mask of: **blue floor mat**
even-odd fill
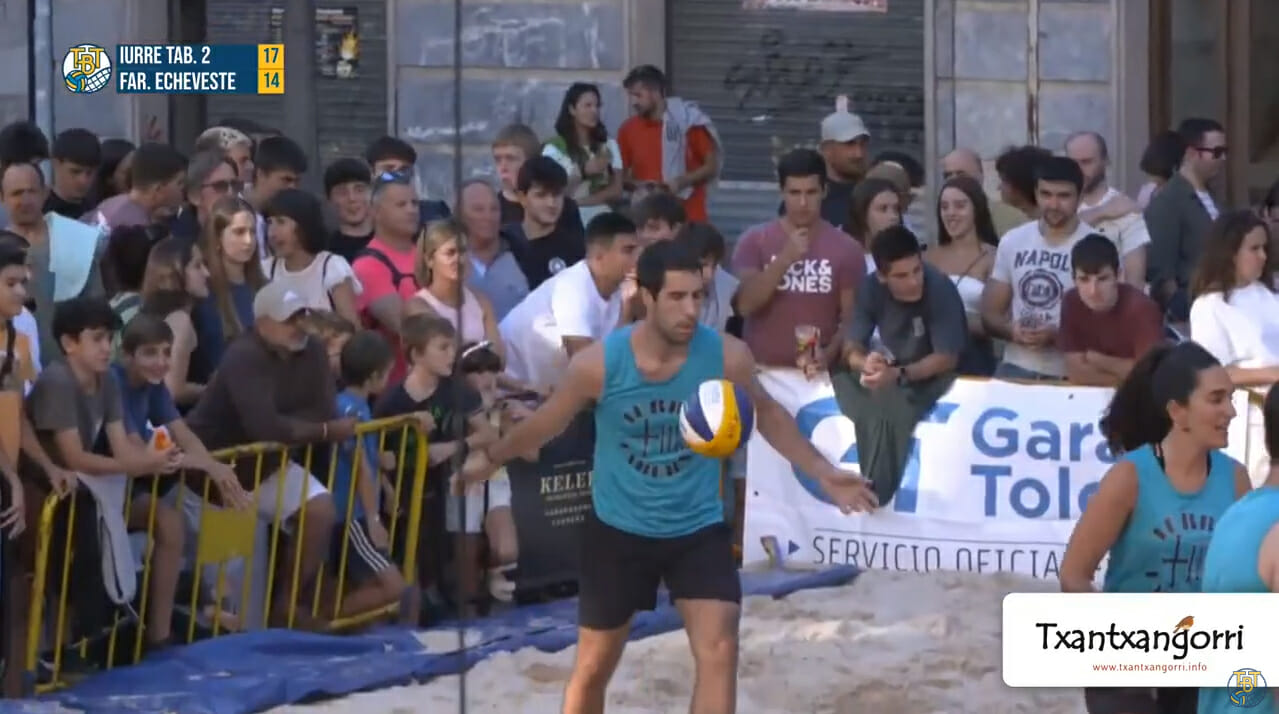
[[[57,710],[56,705],[93,714],[250,714],[283,705],[355,693],[456,674],[494,654],[531,647],[550,652],[565,649],[576,642],[576,600],[568,600],[510,610],[499,616],[468,622],[475,644],[463,653],[432,653],[408,630],[383,628],[363,634],[338,636],[271,630],[231,635],[168,651],[136,665],[98,674],[65,691],[49,695],[42,701],[0,701],[0,714],[43,714]],[[778,571],[742,574],[743,593],[784,597],[797,591],[850,584],[858,575],[858,570],[852,566],[805,573]],[[640,639],[680,628],[680,617],[664,597],[656,610],[637,614],[630,639]],[[446,623],[435,630],[453,632],[457,627]]]

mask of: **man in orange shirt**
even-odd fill
[[[721,164],[722,148],[711,119],[694,103],[666,95],[666,81],[662,71],[650,64],[632,69],[624,81],[635,115],[625,121],[618,131],[617,140],[621,151],[627,186],[630,191],[646,183],[661,186],[683,199],[688,221],[709,221],[707,206],[707,185],[717,178]]]

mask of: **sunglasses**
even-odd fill
[[[1215,159],[1220,159],[1226,156],[1228,152],[1228,146],[1218,146],[1216,147],[1194,147],[1197,151],[1208,154]]]
[[[374,187],[390,184],[412,185],[412,176],[408,171],[398,172],[387,171],[380,174],[374,178],[373,183]]]

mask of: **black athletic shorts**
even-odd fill
[[[1085,705],[1089,714],[1196,714],[1198,689],[1194,688],[1085,688]]]
[[[394,567],[388,552],[375,546],[368,532],[367,526],[361,517],[351,521],[349,533],[343,523],[335,524],[331,545],[330,562],[335,570],[341,562],[344,540],[346,552],[346,581],[357,586],[375,578],[379,573]]]
[[[677,538],[649,538],[625,532],[603,523],[593,513],[588,516],[581,533],[583,545],[579,579],[579,627],[598,630],[612,630],[627,624],[635,612],[655,609],[659,584],[664,583],[672,600],[701,599],[740,603],[742,594],[733,554],[732,530],[726,523],[719,523]]]

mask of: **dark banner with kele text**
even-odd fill
[[[519,542],[517,589],[527,591],[576,582],[578,576],[581,527],[592,508],[591,483],[593,471],[594,430],[593,412],[582,413],[555,439],[542,448],[537,461],[513,461],[506,465],[512,491],[512,509]]]

